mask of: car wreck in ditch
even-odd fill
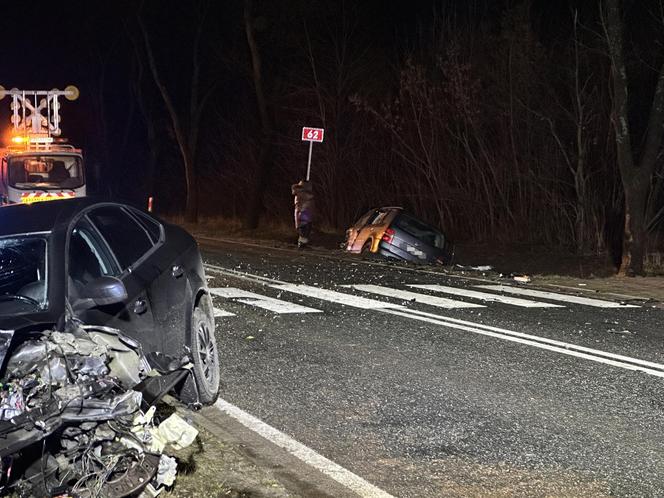
[[[352,225],[346,232],[346,239],[343,246],[350,253],[370,255],[375,254],[394,260],[401,260],[416,263],[431,263],[447,265],[451,265],[454,257],[454,245],[440,230],[407,213],[400,207],[383,207],[369,210]]]
[[[200,254],[194,240],[180,228],[171,226],[129,206],[84,199],[0,208],[0,494],[11,492],[25,496],[133,496],[148,488],[155,494],[160,486],[173,484],[176,461],[163,454],[165,445],[183,443],[177,439],[196,432],[174,414],[167,418],[155,416],[156,404],[169,391],[187,403],[213,403],[219,389],[219,368],[213,316]]]

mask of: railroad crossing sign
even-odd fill
[[[310,141],[308,160],[306,180],[309,181],[310,177],[311,162],[312,154],[313,143],[316,142],[322,143],[324,136],[324,129],[320,128],[304,127],[302,129],[302,141]]]

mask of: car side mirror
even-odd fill
[[[93,308],[99,306],[103,306],[115,304],[125,301],[128,296],[124,283],[120,279],[110,276],[102,276],[86,284],[81,290],[79,294],[79,299],[76,300],[72,306],[74,311],[81,311]]]

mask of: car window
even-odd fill
[[[445,240],[443,234],[439,231],[419,220],[410,216],[404,214],[400,214],[395,221],[395,226],[429,245],[439,248],[444,248]]]
[[[146,214],[138,210],[132,209],[131,211],[132,213],[147,232],[153,244],[156,244],[160,242],[162,238],[162,225],[158,221]]]
[[[357,222],[356,220],[355,226],[359,228],[363,227],[367,225],[368,221],[372,215],[373,215],[377,212],[375,210],[371,210],[363,215]]]
[[[74,283],[74,291],[80,291],[83,286],[93,280],[102,276],[118,275],[120,271],[112,256],[87,218],[82,218],[72,231],[69,243],[69,256],[68,273],[70,280],[70,284]]]
[[[376,211],[374,215],[370,218],[368,224],[374,225],[378,225],[382,224],[389,213],[389,211]]]
[[[142,226],[131,216],[120,207],[112,206],[105,206],[92,210],[88,216],[108,244],[115,255],[122,271],[126,270],[137,262],[152,249],[153,245],[147,230]]]
[[[34,234],[32,235],[13,236],[0,238],[0,316],[8,316],[42,310],[47,307],[47,236],[43,234]]]

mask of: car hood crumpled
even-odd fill
[[[62,482],[73,483],[66,491],[76,494],[84,490],[98,490],[90,496],[124,496],[133,494],[149,485],[157,489],[162,484],[172,482],[175,477],[174,471],[165,482],[158,471],[160,466],[174,469],[174,460],[156,449],[152,443],[159,430],[154,408],[147,403],[140,388],[157,375],[138,343],[113,328],[70,324],[66,331],[49,330],[21,335],[21,343],[13,345],[14,330],[0,330],[0,484],[0,494],[12,489],[38,495],[50,495],[55,490],[62,490]],[[24,451],[29,446],[39,444],[39,452]],[[34,453],[35,462],[24,462],[26,456]],[[107,486],[111,481],[114,487],[110,492]]]

